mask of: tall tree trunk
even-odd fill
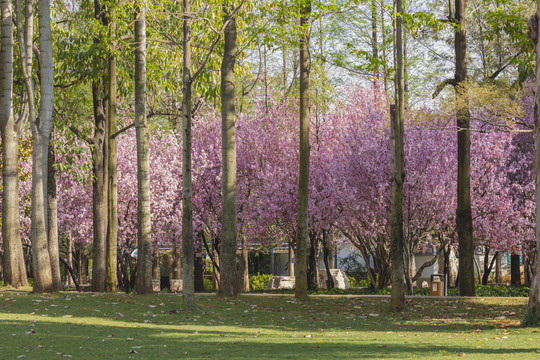
[[[98,77],[93,80],[92,88],[94,119],[94,135],[92,141],[93,175],[94,176],[93,189],[93,253],[92,276],[92,291],[101,292],[105,290],[106,255],[106,246],[108,213],[107,192],[108,188],[107,183],[108,175],[107,156],[107,148],[106,144],[108,137],[107,120],[108,100],[109,102],[108,90],[105,85],[107,82],[107,77]],[[94,0],[95,17],[101,24],[106,26],[109,22],[105,8],[99,0]],[[98,33],[94,39],[96,46],[101,41],[101,37]]]
[[[404,293],[404,244],[403,221],[403,183],[405,178],[403,140],[404,127],[403,123],[404,101],[403,67],[402,18],[402,0],[396,0],[395,16],[396,32],[395,44],[396,74],[395,80],[396,98],[396,105],[391,108],[391,126],[392,168],[391,191],[392,195],[391,206],[391,258],[392,266],[391,279],[392,283],[391,302],[391,311],[400,313],[403,309],[405,300]]]
[[[113,42],[109,60],[109,108],[107,112],[107,125],[108,129],[107,144],[108,149],[107,164],[108,170],[107,193],[108,197],[107,202],[108,213],[105,264],[105,291],[109,292],[116,291],[117,282],[118,232],[118,189],[117,170],[118,166],[117,153],[117,140],[111,136],[116,133],[117,128],[116,119],[116,56],[114,53],[117,43]],[[115,24],[111,23],[111,36],[114,37]]]
[[[106,182],[107,176],[106,155],[105,143],[107,138],[106,119],[106,115],[105,111],[107,100],[100,97],[104,89],[102,80],[96,80],[92,86],[95,128],[92,151],[93,161],[93,174],[94,178],[93,185],[93,248],[92,285],[92,290],[98,292],[104,291],[105,287],[105,271],[107,223],[108,218],[107,213],[107,189]]]
[[[138,294],[152,293],[152,245],[151,241],[150,190],[149,157],[149,136],[146,115],[146,7],[143,0],[137,3],[137,17],[135,23],[135,120],[137,143],[137,167],[138,189],[138,240],[137,283],[136,290]]]
[[[0,76],[0,129],[3,149],[2,154],[3,167],[2,172],[3,189],[2,194],[2,235],[4,251],[3,258],[3,266],[4,284],[19,288],[28,286],[26,270],[21,240],[19,210],[18,152],[19,126],[14,119],[13,106],[13,11],[11,0],[4,0],[0,1],[1,21]]]
[[[528,325],[534,323],[540,323],[540,110],[540,46],[537,44],[540,37],[539,25],[540,11],[540,1],[537,1],[537,7],[536,14],[529,19],[529,35],[533,40],[535,44],[535,66],[536,64],[535,74],[536,81],[534,111],[534,137],[535,151],[534,164],[535,186],[535,216],[535,227],[536,251],[535,261],[533,265],[535,272],[532,282],[529,297],[527,315],[524,325]]]
[[[48,181],[47,185],[48,227],[48,244],[51,266],[53,286],[54,290],[58,291],[62,290],[59,253],[58,222],[58,217],[56,179],[56,170],[54,166],[55,162],[55,146],[53,142],[50,142],[48,150]],[[51,138],[54,138],[54,130],[51,130]]]
[[[301,30],[299,51],[300,55],[300,145],[298,199],[298,215],[297,232],[298,236],[296,244],[295,289],[295,296],[298,301],[307,301],[307,255],[308,221],[309,177],[310,147],[309,138],[310,113],[309,92],[310,59],[309,54],[309,19],[311,11],[311,0],[306,0],[302,2],[300,21]]]
[[[183,297],[185,305],[189,307],[195,307],[194,282],[194,256],[193,233],[192,181],[192,174],[191,170],[192,156],[192,131],[191,127],[192,119],[192,76],[191,72],[192,62],[191,44],[192,40],[191,35],[191,23],[193,15],[191,9],[191,0],[184,0],[183,43],[183,98],[182,102],[183,120],[183,125],[182,129],[183,139],[182,180],[183,184],[182,195],[182,255],[183,277]]]
[[[455,60],[456,64],[455,75],[455,85],[458,108],[456,113],[458,132],[458,167],[457,190],[457,207],[456,216],[459,250],[459,287],[461,296],[475,296],[474,267],[474,249],[472,219],[470,187],[470,116],[467,85],[467,70],[466,55],[467,51],[466,30],[466,0],[455,0],[455,20],[458,26],[455,32]]]
[[[222,6],[224,17],[224,50],[221,71],[222,130],[222,207],[223,211],[222,220],[221,269],[221,282],[220,293],[229,296],[236,296],[240,290],[238,286],[238,279],[236,259],[237,219],[236,167],[235,94],[235,74],[234,70],[237,53],[237,36],[235,15],[233,13],[234,7],[226,0]]]
[[[116,291],[117,287],[117,283],[118,221],[118,200],[117,177],[117,139],[111,136],[117,132],[116,105],[116,91],[117,87],[116,70],[116,56],[114,52],[116,49],[116,42],[113,41],[111,45],[112,49],[109,55],[109,96],[108,119],[107,153],[108,179],[107,183],[108,205],[108,222],[106,242],[105,277],[105,291],[110,292]],[[115,23],[111,22],[111,38],[115,37]]]
[[[48,150],[52,119],[53,101],[53,61],[52,40],[50,20],[50,0],[43,0],[38,3],[39,33],[41,57],[40,62],[40,97],[39,118],[34,115],[30,117],[33,139],[32,189],[31,237],[32,241],[32,255],[34,284],[33,291],[38,292],[49,292],[54,291],[48,243],[47,212],[47,201],[46,192],[47,188]],[[25,83],[29,84],[31,74],[24,71]],[[31,113],[34,106],[33,101],[29,104]],[[33,92],[29,94],[29,99],[34,97]]]

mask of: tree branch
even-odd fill
[[[92,145],[93,141],[89,137],[82,133],[79,129],[72,125],[69,128],[74,134],[82,140],[86,142],[91,145]]]
[[[437,255],[435,255],[432,259],[427,262],[423,263],[417,271],[417,272],[413,277],[411,280],[413,282],[417,280],[421,275],[424,269],[433,265],[437,260],[438,255],[446,244],[446,242],[443,242],[437,249]]]
[[[117,136],[131,128],[135,126],[135,123],[133,123],[121,129],[115,133],[110,136],[111,139],[115,139]]]
[[[447,79],[442,82],[442,83],[438,85],[432,96],[433,99],[435,99],[444,88],[448,85],[456,86],[456,82],[455,79]]]

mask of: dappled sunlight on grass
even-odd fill
[[[48,295],[26,294],[22,295],[0,294],[0,336],[8,341],[0,343],[1,358],[56,358],[69,355],[74,358],[153,359],[166,358],[362,358],[430,359],[441,355],[464,356],[468,358],[507,358],[524,359],[540,357],[540,334],[538,329],[523,329],[517,326],[526,306],[526,299],[408,299],[406,311],[398,314],[390,313],[387,298],[312,298],[306,303],[297,303],[290,297],[242,297],[233,299],[213,296],[197,296],[198,307],[190,312],[183,308],[181,296],[158,294],[143,296],[120,294],[62,293]]]

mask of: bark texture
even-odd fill
[[[391,259],[391,279],[392,283],[391,302],[391,311],[400,312],[403,310],[405,299],[404,293],[405,289],[404,278],[405,273],[404,262],[404,237],[403,230],[402,187],[404,179],[403,136],[403,132],[402,111],[399,115],[398,105],[392,105],[391,110],[392,153],[392,177],[391,190],[392,194],[391,215],[391,247],[390,251]]]
[[[395,27],[396,34],[395,41],[395,59],[397,64],[395,81],[396,105],[391,107],[391,138],[392,168],[391,191],[392,195],[391,200],[391,263],[392,267],[391,274],[392,285],[391,300],[391,311],[398,312],[402,311],[405,303],[404,290],[404,277],[405,273],[404,254],[403,211],[403,183],[405,178],[404,165],[403,135],[404,131],[403,121],[404,105],[404,77],[402,17],[403,12],[402,7],[402,0],[397,0],[396,4]]]
[[[136,290],[138,294],[152,293],[152,258],[150,196],[149,151],[149,136],[146,115],[146,7],[143,1],[138,3],[138,14],[135,24],[135,121],[137,144],[137,167],[138,189],[138,251],[137,274],[137,283]]]
[[[459,287],[461,296],[475,296],[474,268],[474,247],[470,187],[470,147],[471,143],[470,136],[470,115],[466,82],[467,78],[467,68],[466,55],[467,51],[466,28],[466,0],[455,0],[455,19],[457,27],[455,31],[455,85],[458,108],[456,113],[458,132],[458,167],[457,190],[457,205],[456,218],[459,248]]]
[[[48,171],[47,194],[47,199],[48,231],[48,244],[52,275],[53,287],[56,292],[62,290],[61,274],[60,269],[59,248],[58,225],[58,215],[56,180],[56,170],[54,166],[55,162],[55,147],[53,142],[50,142],[48,150]],[[51,138],[53,138],[54,131],[51,131]]]
[[[295,296],[298,301],[306,301],[308,281],[307,274],[307,251],[308,229],[308,214],[309,180],[310,146],[309,137],[310,114],[309,91],[310,62],[309,51],[309,19],[311,11],[311,1],[309,0],[302,3],[300,22],[301,30],[299,51],[300,57],[300,146],[298,200],[297,241],[296,251],[295,282]]]
[[[1,25],[0,70],[0,127],[2,146],[2,159],[3,163],[2,174],[3,187],[2,198],[2,235],[4,251],[3,258],[3,269],[4,283],[17,288],[28,286],[28,284],[20,233],[19,203],[18,156],[19,127],[14,118],[13,111],[13,12],[11,0],[0,0]]]
[[[93,187],[93,255],[92,278],[92,291],[101,292],[105,290],[106,246],[108,213],[107,204],[108,195],[107,176],[108,171],[107,162],[107,151],[106,142],[108,137],[107,130],[108,90],[106,86],[107,76],[98,76],[93,81],[92,88],[94,119],[94,135],[92,141],[93,173],[94,178]],[[104,25],[108,25],[109,21],[106,15],[105,8],[99,0],[95,0],[94,4],[95,18]],[[94,39],[96,46],[101,42],[101,37],[98,33]]]
[[[116,45],[113,41],[112,48],[109,60],[109,95],[108,122],[107,152],[108,180],[107,184],[108,188],[108,222],[106,242],[106,259],[105,264],[106,268],[105,279],[105,291],[110,292],[116,291],[117,285],[117,259],[118,225],[118,201],[117,178],[117,139],[111,136],[117,132],[116,105],[116,90],[117,86],[116,71],[116,58],[114,52]],[[111,36],[115,36],[114,31],[114,23],[111,23]]]
[[[538,0],[536,14],[531,17],[529,21],[529,35],[533,40],[535,44],[535,55],[536,67],[535,71],[536,77],[536,82],[534,112],[534,132],[535,154],[534,163],[535,189],[536,221],[535,225],[536,247],[537,251],[534,264],[535,274],[532,280],[528,304],[527,315],[523,325],[535,324],[540,324],[540,252],[537,250],[540,249],[540,110],[540,48],[538,44],[538,39],[540,36],[539,30],[540,6],[540,2]]]
[[[33,140],[32,189],[31,235],[32,243],[32,255],[34,284],[33,288],[34,292],[49,292],[54,291],[48,240],[47,211],[47,198],[48,150],[52,120],[53,102],[53,59],[50,8],[50,0],[43,0],[38,3],[39,30],[40,50],[41,54],[40,63],[40,98],[39,117],[30,116]],[[25,76],[27,85],[31,80],[28,72]],[[33,99],[33,91],[28,97]]]
[[[221,269],[221,280],[220,293],[227,296],[236,296],[240,290],[238,283],[238,274],[236,261],[237,217],[236,164],[235,91],[235,67],[237,52],[237,36],[235,16],[233,12],[235,8],[226,0],[223,5],[224,23],[224,50],[221,71],[222,130],[222,207],[223,211],[222,218]]]
[[[183,177],[182,204],[183,204],[182,219],[182,235],[183,297],[185,305],[189,307],[195,307],[194,282],[194,257],[193,234],[193,217],[192,194],[192,173],[191,169],[192,157],[192,131],[191,126],[192,118],[192,101],[191,97],[192,89],[192,76],[191,71],[192,63],[191,42],[191,23],[192,19],[191,4],[191,0],[184,0],[183,43],[183,98],[182,103],[183,119],[182,123],[183,145],[182,173]]]

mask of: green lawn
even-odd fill
[[[208,295],[197,296],[198,306],[194,311],[183,310],[181,296],[170,294],[140,296],[117,293],[113,294],[67,293],[44,295],[0,293],[0,359],[63,359],[109,359],[243,358],[412,359],[454,358],[477,359],[540,359],[540,329],[518,327],[526,306],[527,298],[407,299],[407,311],[401,314],[390,314],[387,298],[312,298],[305,304],[294,303],[292,297],[276,296],[243,296],[237,299],[229,299]]]

